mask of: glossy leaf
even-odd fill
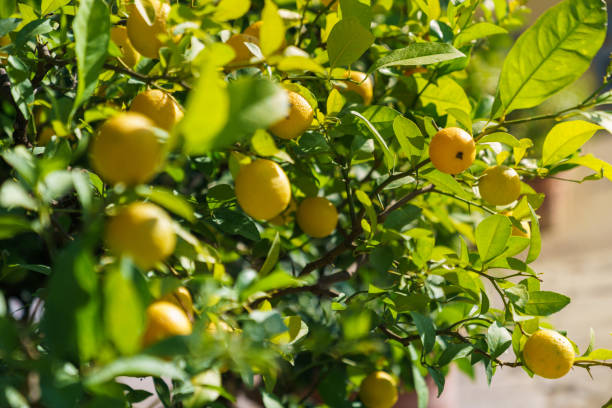
[[[542,161],[543,165],[549,165],[557,162],[573,153],[585,144],[601,127],[581,120],[563,122],[555,125],[547,135],[544,141],[542,156]]]
[[[370,68],[368,72],[392,66],[410,66],[427,65],[459,58],[465,57],[465,55],[450,45],[449,44],[433,42],[417,43],[412,44],[407,47],[395,50],[377,60]]]
[[[480,222],[476,228],[475,235],[479,254],[483,263],[491,260],[503,252],[510,237],[512,225],[508,217],[501,215],[491,215]]]
[[[356,17],[350,17],[341,20],[334,26],[330,33],[327,43],[329,59],[331,67],[341,67],[350,65],[358,59],[370,46],[374,42],[374,37],[368,28],[365,28]]]

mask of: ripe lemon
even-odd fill
[[[179,307],[183,310],[190,320],[193,320],[193,301],[189,291],[186,287],[181,286],[173,292],[166,295],[161,299],[163,300],[172,303]]]
[[[285,210],[275,217],[268,221],[275,226],[282,226],[286,225],[291,222],[297,209],[297,205],[296,201],[292,198],[288,206]]]
[[[154,123],[146,117],[137,113],[122,113],[107,120],[101,127],[93,139],[90,154],[93,166],[97,173],[106,181],[111,184],[124,183],[128,185],[134,185],[146,182],[153,178],[157,172],[163,157],[163,147],[159,142],[153,129]]]
[[[331,7],[329,7],[330,10],[335,11],[338,9],[339,1],[340,0],[322,0],[323,5],[327,8],[332,1],[333,3]]]
[[[189,319],[182,309],[172,303],[164,301],[157,301],[148,306],[146,313],[147,322],[145,332],[143,336],[142,342],[145,347],[149,346],[157,342],[170,337],[182,335],[189,335],[192,331],[192,325]]]
[[[523,351],[523,358],[528,368],[536,374],[544,378],[553,379],[559,378],[568,373],[573,365],[575,354],[573,347],[569,340],[556,331],[543,329],[536,332],[530,337],[525,344]]]
[[[253,23],[249,26],[243,31],[243,34],[251,36],[257,38],[258,42],[260,39],[260,31],[263,24],[263,21],[260,20]],[[284,38],[282,43],[281,48],[285,48],[286,46],[286,42]]]
[[[335,207],[330,201],[323,197],[310,197],[302,201],[298,207],[297,216],[297,222],[303,232],[312,237],[317,238],[322,238],[331,234],[336,228],[338,220],[338,213]]]
[[[164,44],[160,37],[169,33],[166,21],[170,12],[171,8],[169,4],[156,0],[151,0],[151,4],[155,12],[155,18],[152,25],[149,25],[145,17],[144,18],[133,3],[128,6],[129,16],[127,20],[127,30],[130,42],[138,52],[148,58],[154,59],[158,57],[158,53]]]
[[[376,371],[369,374],[361,383],[359,392],[359,396],[364,405],[368,408],[390,408],[397,402],[398,396],[397,388],[395,380],[387,373],[383,371]]]
[[[444,173],[451,174],[458,174],[470,167],[474,161],[476,152],[475,143],[471,135],[462,129],[454,127],[450,127],[441,130],[434,135],[430,143],[429,150],[429,154],[431,161],[435,168]]]
[[[235,34],[229,38],[226,42],[234,51],[235,55],[234,59],[230,62],[231,64],[240,63],[248,63],[254,55],[245,44],[245,42],[253,43],[259,46],[259,41],[257,37],[245,34]]]
[[[493,205],[507,205],[519,198],[521,187],[520,178],[518,174],[514,169],[502,165],[498,165],[489,168],[484,171],[478,183],[479,192],[483,200]]]
[[[164,210],[154,204],[141,202],[134,202],[119,209],[116,215],[112,216],[107,224],[105,238],[108,246],[113,253],[129,255],[139,267],[143,269],[148,269],[167,258],[174,250],[176,243],[176,238],[172,220]]]
[[[128,35],[127,28],[124,26],[114,26],[111,30],[110,35],[113,42],[118,46],[122,53],[121,60],[129,67],[133,67],[139,61],[140,55],[136,50],[130,41]]]
[[[312,107],[304,97],[297,93],[292,91],[288,91],[289,107],[289,114],[283,119],[271,126],[269,130],[276,136],[283,139],[294,139],[302,135],[308,128],[311,124],[314,116],[314,112]]]
[[[239,205],[247,214],[256,219],[265,220],[269,220],[280,214],[288,205],[291,199],[291,187],[288,177],[279,165],[272,161],[264,159],[258,159],[240,168],[240,169],[235,181],[235,192]]]
[[[373,96],[373,81],[371,76],[367,76],[365,73],[358,71],[350,70],[352,71],[347,71],[343,76],[355,82],[345,82],[346,87],[342,88],[338,87],[340,90],[354,92],[358,94],[362,98],[365,105],[369,105],[371,103]]]
[[[170,132],[175,125],[183,118],[184,114],[178,103],[168,94],[160,90],[155,89],[153,90],[148,90],[138,94],[133,100],[130,107],[130,111],[142,114],[152,120],[158,127]]]

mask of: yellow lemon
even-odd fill
[[[276,136],[283,139],[294,139],[302,135],[308,128],[312,122],[314,115],[313,109],[306,99],[298,93],[292,91],[288,91],[289,109],[289,114],[283,119],[271,126],[269,130]]]
[[[171,8],[169,4],[156,0],[151,0],[151,4],[155,13],[155,18],[152,25],[150,25],[133,3],[128,6],[129,16],[127,20],[127,31],[129,39],[134,48],[141,54],[148,58],[154,59],[158,57],[158,53],[164,44],[161,37],[170,34],[166,22]]]
[[[240,168],[240,169],[235,181],[235,192],[239,205],[247,214],[256,219],[267,221],[279,215],[288,205],[291,199],[291,188],[289,180],[286,174],[278,164],[272,161],[264,159],[258,159]]]
[[[173,292],[166,295],[161,299],[163,300],[172,303],[180,307],[186,314],[190,320],[193,320],[193,301],[189,291],[186,287],[181,286]]]
[[[338,213],[335,207],[330,201],[323,197],[310,197],[302,201],[298,207],[297,216],[297,222],[303,232],[312,237],[317,238],[322,238],[331,234],[336,228],[338,220]]]
[[[544,329],[536,332],[530,337],[525,344],[523,351],[523,358],[528,368],[536,374],[542,377],[550,379],[554,379],[562,377],[569,372],[574,363],[575,353],[573,347],[569,340],[556,331]]]
[[[128,185],[134,185],[146,182],[153,178],[161,164],[163,156],[163,147],[159,142],[153,129],[154,123],[146,117],[137,113],[122,113],[107,120],[101,127],[93,139],[90,151],[90,155],[94,169],[104,180],[111,184],[124,183]]]
[[[148,269],[167,258],[174,251],[176,240],[172,219],[164,210],[154,204],[141,202],[135,202],[120,208],[115,215],[111,217],[106,226],[105,240],[110,250],[115,253],[129,255],[141,269]]]
[[[155,89],[153,90],[148,90],[138,94],[133,100],[130,107],[130,111],[142,114],[154,122],[158,127],[170,132],[175,125],[183,118],[184,114],[178,103],[168,94],[160,90]]]
[[[330,3],[334,2],[333,3],[329,9],[333,11],[335,11],[338,9],[339,1],[340,0],[322,0],[323,5],[326,7],[328,7]]]
[[[170,337],[182,335],[189,335],[192,331],[192,325],[189,319],[182,309],[172,303],[164,301],[157,301],[148,306],[146,313],[147,322],[145,332],[143,336],[142,342],[145,347],[149,346],[157,342]]]
[[[296,201],[292,198],[287,208],[281,213],[275,217],[268,221],[275,226],[282,226],[286,225],[291,222],[297,209],[297,205]]]
[[[502,165],[498,165],[486,169],[478,182],[478,186],[480,194],[483,200],[493,205],[507,205],[519,198],[521,187],[520,178],[518,174],[514,169]]]
[[[349,79],[354,82],[345,82],[346,87],[338,87],[339,90],[354,92],[359,95],[363,100],[364,105],[370,105],[373,97],[373,81],[371,76],[368,76],[363,72],[351,70],[352,71],[347,71],[344,75],[344,77]]]
[[[128,35],[127,28],[124,26],[114,26],[111,30],[110,35],[113,42],[118,46],[122,53],[122,56],[119,58],[129,67],[133,67],[139,61],[140,55],[133,46],[129,40]]]
[[[369,374],[361,383],[359,392],[359,396],[364,405],[368,408],[390,408],[397,402],[398,396],[397,388],[395,380],[387,373],[383,371],[376,371]]]
[[[230,62],[231,64],[242,63],[248,63],[254,55],[244,43],[247,42],[259,45],[259,40],[255,37],[250,35],[242,34],[235,34],[229,38],[226,42],[234,51],[235,55],[234,59]]]
[[[475,143],[471,135],[462,129],[454,127],[450,127],[441,130],[434,135],[430,143],[429,150],[430,159],[435,168],[444,173],[451,174],[458,174],[470,167],[474,161],[476,152]]]

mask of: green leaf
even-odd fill
[[[393,122],[393,130],[402,150],[412,165],[416,165],[420,160],[421,156],[423,155],[425,144],[424,138],[420,130],[416,124],[410,120],[402,116],[397,116]]]
[[[502,354],[510,346],[512,342],[512,338],[508,331],[502,326],[495,322],[490,325],[487,331],[486,337],[486,341],[488,345],[490,354],[492,358],[496,358]]]
[[[71,0],[44,0],[42,1],[41,10],[42,10],[41,14],[42,16],[46,16],[48,14],[52,13],[56,10],[70,3]]]
[[[221,0],[218,4],[214,13],[213,18],[218,21],[227,21],[236,19],[241,17],[249,11],[251,4],[250,0]]]
[[[454,44],[455,47],[460,48],[474,40],[479,39],[490,36],[501,34],[506,34],[507,30],[501,27],[491,23],[485,22],[481,22],[472,25],[464,30],[463,30],[455,37]]]
[[[422,78],[417,78],[417,86],[421,94],[420,99],[421,103],[424,107],[430,104],[434,105],[438,114],[441,115],[448,114],[447,109],[452,108],[460,110],[471,115],[472,108],[468,98],[463,88],[449,76],[445,76],[437,80],[437,84],[432,83],[428,85],[428,81]]]
[[[507,216],[496,214],[486,218],[477,225],[475,233],[476,241],[479,254],[483,263],[490,261],[503,252],[511,235],[512,224]]]
[[[251,285],[241,293],[241,298],[246,299],[252,295],[259,292],[264,292],[302,285],[302,281],[286,273],[279,270],[260,279],[258,279]]]
[[[112,268],[106,275],[104,283],[104,315],[106,332],[121,354],[134,354],[141,348],[141,336],[144,330],[146,302],[142,298],[135,284],[133,275],[137,273],[131,266],[129,262],[123,261],[119,267]]]
[[[277,397],[262,390],[261,392],[262,396],[262,400],[264,407],[265,408],[283,408],[283,406]]]
[[[36,164],[32,155],[25,147],[20,145],[11,150],[7,150],[2,153],[1,156],[10,166],[14,168],[19,175],[23,178],[25,182],[32,186],[35,184],[38,177],[38,173]]]
[[[591,169],[600,174],[608,179],[612,181],[612,165],[596,157],[591,154],[586,154],[588,155],[572,158],[565,163],[572,164],[577,164]]]
[[[414,43],[405,48],[395,50],[377,60],[370,68],[368,72],[370,73],[376,70],[392,66],[408,66],[427,65],[459,58],[465,57],[465,55],[450,45],[445,43],[431,42],[426,42],[422,43]]]
[[[419,364],[418,366],[419,358],[417,352],[411,343],[408,347],[408,353],[412,362],[411,367],[413,382],[414,387],[417,394],[418,402],[418,408],[427,408],[428,404],[429,396],[429,390],[426,383],[424,378],[419,369]]]
[[[327,43],[327,49],[329,57],[330,67],[335,67],[348,66],[357,60],[370,46],[374,41],[374,37],[368,28],[365,28],[356,17],[349,17],[341,20],[334,26],[329,36]]]
[[[531,263],[537,259],[541,251],[541,234],[539,225],[539,221],[534,209],[529,203],[528,205],[530,212],[531,221],[530,226],[530,247],[526,259],[526,263]]]
[[[266,56],[271,55],[280,48],[285,40],[285,27],[282,19],[278,12],[278,8],[272,0],[266,0],[264,8],[262,12],[262,18],[263,24],[260,30],[260,46],[262,53]]]
[[[260,237],[259,232],[252,219],[241,212],[235,211],[225,208],[219,208],[214,213],[214,217],[213,222],[223,231],[229,234],[241,235],[242,236],[253,241],[259,241]]]
[[[465,190],[453,176],[445,173],[443,173],[436,169],[432,170],[422,174],[423,179],[424,178],[436,186],[436,189],[449,194],[458,196],[458,197],[466,199],[470,199],[471,195]]]
[[[486,135],[480,139],[479,139],[478,143],[492,143],[496,142],[504,144],[508,146],[515,147],[520,147],[521,145],[520,141],[515,137],[509,133],[501,132],[497,132]]]
[[[346,102],[346,98],[335,88],[333,88],[328,97],[326,103],[326,115],[333,115],[341,111],[344,106]]]
[[[529,300],[524,309],[526,314],[534,316],[547,316],[562,310],[566,305],[570,303],[570,298],[561,294],[549,291],[535,291],[529,293]]]
[[[277,147],[275,142],[272,136],[266,131],[262,129],[256,131],[251,139],[251,144],[255,153],[259,155],[264,157],[268,157],[277,155],[280,151]]]
[[[434,347],[436,338],[436,333],[434,324],[432,319],[428,316],[426,316],[416,312],[411,312],[410,314],[417,329],[423,345],[423,349],[426,354],[432,351]]]
[[[592,351],[587,355],[582,356],[575,359],[576,361],[587,360],[600,360],[598,361],[611,360],[612,358],[612,350],[606,349],[596,349]]]
[[[17,207],[21,207],[33,210],[37,210],[38,204],[34,198],[19,184],[10,180],[4,183],[0,188],[0,206],[10,209]]]
[[[13,237],[21,233],[26,232],[31,230],[30,222],[26,219],[20,216],[14,215],[0,215],[0,239],[8,239]],[[2,192],[0,189],[0,202],[2,199]]]
[[[149,376],[169,378],[178,380],[189,381],[188,375],[174,364],[152,356],[139,355],[134,357],[120,358],[101,368],[94,369],[92,373],[85,377],[83,382],[86,387],[91,387],[112,381],[119,376],[129,376],[140,377]]]
[[[426,366],[429,374],[434,381],[438,389],[437,399],[438,398],[439,398],[442,393],[444,389],[445,383],[445,378],[443,373],[436,369],[430,366]]]
[[[600,126],[580,120],[559,123],[554,126],[547,135],[544,141],[542,155],[542,164],[545,166],[553,164],[567,157],[574,153],[584,145],[598,130],[602,129]]]
[[[585,111],[579,110],[581,111],[576,111],[572,112],[580,115],[590,122],[593,123],[598,124],[609,132],[612,132],[612,114],[608,112],[604,111]]]
[[[77,60],[78,83],[76,96],[72,110],[72,116],[83,102],[93,94],[101,71],[107,56],[107,51],[110,39],[110,11],[104,0],[81,0],[73,25],[75,40],[75,52]]]
[[[357,18],[358,20],[364,28],[369,29],[372,19],[372,13],[371,9],[368,5],[363,3],[358,0],[341,0],[339,1],[342,14],[342,19],[345,19],[353,17]]]
[[[287,72],[296,71],[309,71],[323,75],[327,75],[327,71],[322,66],[312,59],[304,56],[293,55],[291,56],[284,57],[278,61],[277,65],[277,69],[281,71]]]
[[[362,120],[370,131],[375,137],[381,148],[383,152],[385,163],[388,169],[392,169],[395,165],[395,155],[391,152],[384,139],[378,131],[371,122],[358,112],[354,111],[350,111],[351,114],[357,117]]]
[[[156,203],[177,215],[184,218],[190,222],[195,222],[195,214],[192,205],[187,201],[183,195],[177,193],[162,187],[152,186],[139,186],[136,190],[137,194],[150,200]]]
[[[523,109],[536,106],[580,77],[589,67],[593,58],[603,43],[606,33],[607,16],[605,4],[602,0],[565,0],[540,16],[536,23],[521,35],[505,59],[500,78],[499,89],[503,106],[506,113],[516,109]]]
[[[279,258],[281,246],[280,243],[280,237],[278,232],[277,232],[271,246],[265,261],[260,270],[259,275],[263,277],[273,270],[277,263]]]

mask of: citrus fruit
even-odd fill
[[[164,210],[154,204],[141,202],[135,202],[120,208],[115,215],[111,217],[107,224],[105,237],[107,245],[112,252],[130,256],[138,266],[144,269],[148,269],[167,258],[175,250],[176,238],[172,220]]]
[[[322,238],[331,234],[336,228],[338,220],[338,213],[335,207],[330,201],[323,197],[310,197],[302,201],[298,207],[297,216],[297,222],[303,232],[312,237],[317,238]]]
[[[326,7],[328,7],[330,3],[334,2],[333,3],[329,9],[335,11],[338,9],[339,1],[340,0],[322,0],[323,5]]]
[[[165,301],[157,301],[149,305],[146,311],[146,327],[142,342],[145,347],[149,346],[157,342],[170,337],[182,335],[189,335],[192,331],[192,325],[189,319],[182,309],[172,303]]]
[[[162,300],[172,303],[178,306],[183,310],[190,320],[194,319],[193,318],[193,301],[189,291],[186,287],[181,286],[174,291],[164,296]]]
[[[292,198],[289,204],[285,210],[275,217],[269,220],[270,223],[277,226],[282,226],[286,225],[291,222],[297,209],[297,205],[296,201]]]
[[[478,189],[483,200],[493,205],[506,205],[511,203],[519,197],[521,188],[521,184],[519,174],[513,169],[502,165],[498,165],[489,168],[484,171],[478,182]]]
[[[163,157],[163,147],[159,142],[153,129],[154,123],[144,115],[129,112],[119,114],[107,120],[101,127],[93,139],[90,151],[90,155],[94,169],[104,180],[111,184],[124,183],[128,185],[134,185],[149,181],[157,172]]]
[[[569,340],[565,337],[557,332],[552,330],[543,329],[536,332],[530,337],[525,344],[523,351],[523,358],[528,368],[536,374],[544,378],[553,379],[559,378],[568,373],[573,365],[575,354],[573,347]]]
[[[312,122],[314,115],[313,109],[306,99],[298,93],[292,91],[288,91],[289,108],[289,112],[287,116],[274,124],[269,129],[271,133],[280,138],[285,139],[294,139],[302,135],[308,128]]]
[[[263,22],[264,21],[260,20],[253,23],[246,28],[243,32],[243,34],[251,36],[257,38],[258,42],[261,38],[260,37],[260,33]],[[286,42],[284,38],[282,43],[281,48],[285,48],[286,46]]]
[[[135,4],[130,4],[128,7],[129,16],[127,20],[127,30],[129,39],[134,48],[145,57],[153,59],[158,57],[158,53],[164,44],[162,40],[161,36],[169,34],[166,20],[167,20],[171,8],[169,4],[156,0],[150,0],[150,4],[155,12],[155,17],[151,25],[148,23],[147,18],[140,13]]]
[[[247,214],[256,219],[263,220],[270,220],[280,214],[288,205],[291,199],[291,188],[289,180],[285,173],[279,165],[272,161],[264,159],[258,159],[240,168],[240,169],[235,181],[235,192],[239,205]]]
[[[364,105],[368,105],[371,103],[373,96],[373,81],[371,76],[367,76],[365,73],[358,71],[350,70],[352,71],[347,71],[344,75],[344,77],[349,79],[353,82],[343,82],[346,86],[342,88],[338,87],[341,90],[345,91],[354,92],[362,97]]]
[[[387,373],[383,371],[377,371],[370,373],[361,383],[359,393],[360,401],[368,408],[391,408],[396,402],[398,398],[398,394],[395,380]]]
[[[138,94],[133,100],[130,107],[130,111],[142,114],[152,120],[158,127],[170,132],[175,125],[181,120],[184,114],[178,103],[168,94],[160,90],[155,89],[145,91]]]
[[[259,40],[255,37],[250,35],[242,34],[235,34],[229,38],[226,42],[234,51],[235,55],[234,59],[230,62],[231,64],[240,63],[248,63],[254,55],[251,51],[244,43],[247,42],[259,45]]]
[[[211,335],[216,335],[220,329],[223,332],[232,333],[234,330],[230,325],[225,322],[221,320],[220,320],[216,322],[217,323],[211,321],[208,325],[206,329],[206,332]]]
[[[451,174],[458,174],[470,167],[474,161],[476,152],[475,143],[471,135],[462,129],[454,127],[450,127],[441,130],[434,135],[430,143],[429,150],[430,159],[435,168],[444,173]]]
[[[118,46],[122,53],[121,60],[129,67],[133,67],[139,61],[140,55],[133,46],[130,41],[128,35],[127,28],[124,26],[114,26],[111,30],[110,35],[113,42]]]

